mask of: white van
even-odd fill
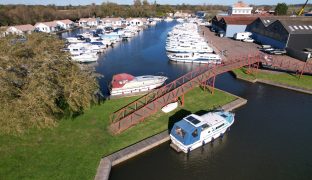
[[[253,34],[250,32],[242,32],[240,33],[235,33],[233,37],[234,37],[235,40],[243,40],[248,38]]]

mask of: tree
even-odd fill
[[[286,15],[288,10],[288,7],[286,3],[278,3],[275,9],[275,14],[278,15]]]
[[[26,36],[26,39],[13,36],[8,36],[1,39],[0,44],[0,115],[0,133],[17,133],[22,132],[30,128],[39,128],[52,127],[56,125],[58,120],[67,113],[72,114],[81,113],[86,109],[90,107],[92,103],[96,101],[95,97],[95,93],[98,89],[98,85],[94,73],[88,70],[82,70],[77,63],[70,60],[69,54],[60,51],[64,46],[64,42],[55,36],[41,33],[34,33]]]

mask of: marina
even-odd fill
[[[248,180],[253,179],[312,180],[311,133],[312,124],[310,111],[312,88],[312,43],[312,20],[304,10],[309,5],[307,0],[296,14],[297,5],[279,3],[262,7],[256,2],[253,6],[240,1],[230,5],[167,5],[142,1],[133,1],[133,5],[123,5],[113,2],[88,5],[17,5],[3,4],[0,9],[0,41],[1,88],[0,149],[0,177],[7,179],[86,179],[105,180],[136,179],[216,179]]]

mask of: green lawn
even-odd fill
[[[269,73],[271,72],[258,71],[257,73],[251,74],[246,74],[246,69],[244,68],[240,68],[242,69],[237,69],[233,71],[237,76],[237,77],[248,80],[252,80],[259,79],[268,80],[274,83],[277,83],[290,86],[301,88],[309,90],[312,90],[312,76],[306,75],[301,76],[300,80],[299,77],[293,74],[285,73],[273,73],[275,72]]]
[[[95,175],[98,164],[102,156],[107,155],[157,133],[164,131],[168,128],[168,121],[172,122],[188,113],[211,109],[216,106],[223,105],[236,99],[237,98],[217,90],[213,96],[208,92],[203,92],[200,88],[196,88],[185,96],[185,106],[176,110],[169,114],[159,113],[147,119],[142,123],[117,136],[113,136],[109,134],[107,129],[108,123],[108,117],[110,113],[135,99],[135,97],[106,101],[101,105],[95,106],[82,115],[74,119],[68,119],[60,121],[59,125],[52,129],[32,130],[28,133],[18,137],[14,136],[0,136],[0,179],[93,179]]]

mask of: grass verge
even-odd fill
[[[277,72],[261,71],[261,70],[256,73],[252,74],[247,74],[246,72],[246,68],[241,68],[239,69],[233,70],[233,73],[239,78],[251,81],[258,79],[261,80],[265,80],[269,81],[273,83],[277,83],[283,85],[309,90],[312,90],[312,76],[307,75],[303,75],[299,80],[299,77],[293,74],[281,72]]]
[[[236,99],[235,97],[223,92],[216,90],[214,95],[203,91],[199,87],[187,93],[185,97],[185,106],[167,114],[160,112],[152,116],[136,126],[117,136],[113,136],[108,132],[107,127],[109,123],[108,118],[111,113],[121,107],[133,101],[136,97],[112,100],[105,102],[99,106],[95,106],[82,115],[74,119],[67,119],[60,121],[59,125],[52,129],[32,130],[26,134],[18,136],[0,136],[0,179],[93,179],[95,175],[97,167],[101,157],[112,153],[148,137],[168,129],[169,121],[175,120],[177,112],[194,113],[203,110],[210,110],[217,106],[226,104]]]

